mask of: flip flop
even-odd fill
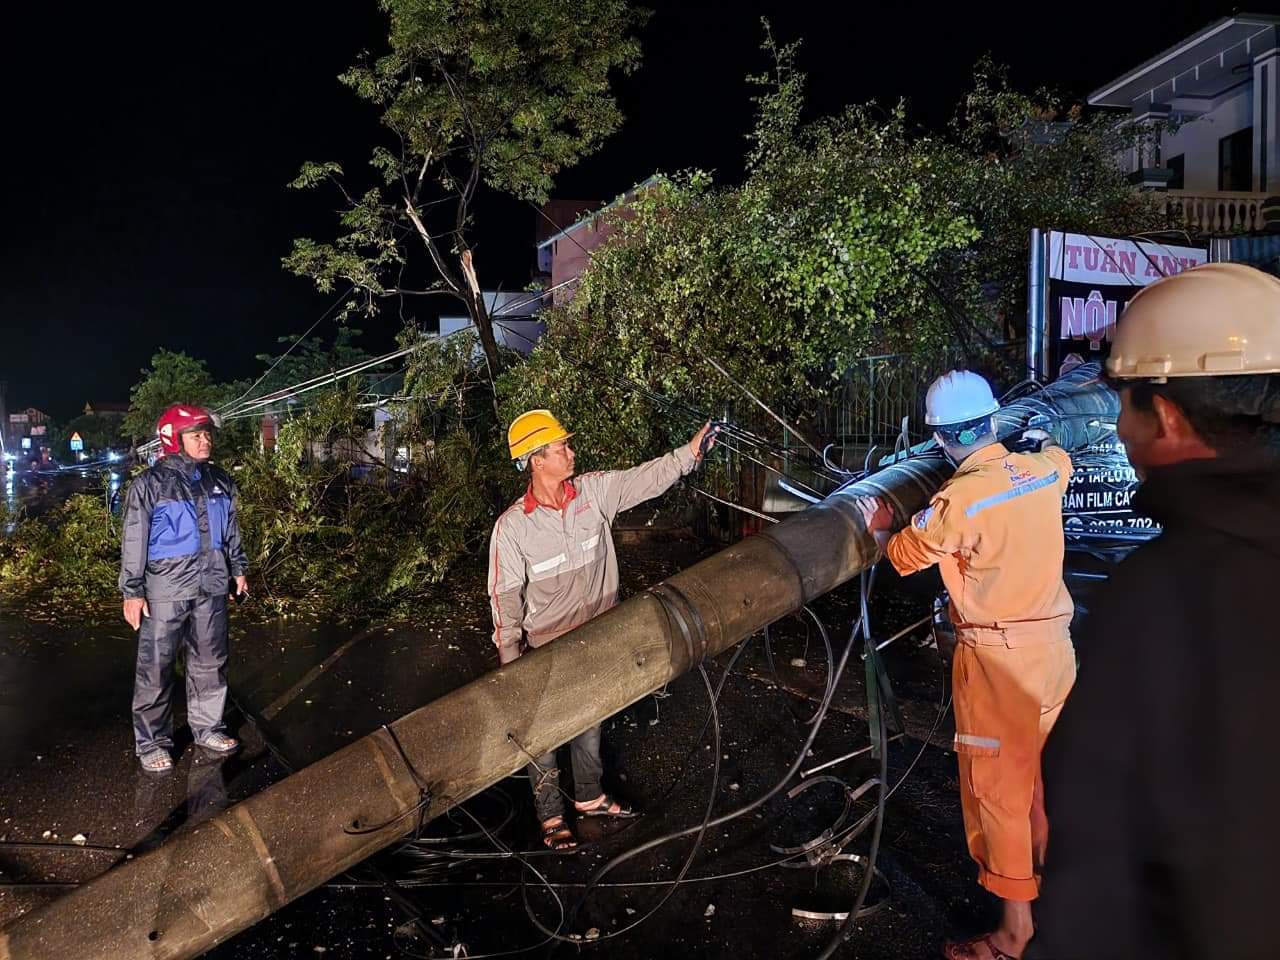
[[[239,748],[239,741],[225,734],[219,732],[211,734],[196,743],[201,747],[217,754],[230,754]]]
[[[573,833],[562,816],[558,816],[549,819],[541,824],[542,841],[547,848],[554,851],[569,851],[577,848],[577,840]]]
[[[582,817],[597,817],[619,819],[631,819],[640,816],[637,812],[629,806],[616,800],[610,795],[606,793],[589,808],[584,808],[575,801],[575,811]]]
[[[984,944],[989,951],[993,960],[1020,960],[1022,959],[1001,950],[992,943],[989,934],[985,934],[962,941],[948,941],[944,947],[943,952],[944,960],[977,960],[977,954],[973,947],[980,943]]]
[[[170,773],[174,767],[173,759],[167,751],[158,748],[139,757],[139,762],[144,772],[155,774]]]

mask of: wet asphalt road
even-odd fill
[[[513,777],[468,805],[478,820],[526,861],[493,858],[497,846],[482,836],[452,842],[449,837],[480,831],[462,814],[427,825],[430,841],[388,852],[298,901],[208,954],[220,958],[451,956],[459,943],[471,957],[532,947],[546,940],[527,913],[555,931],[560,909],[533,869],[551,883],[572,918],[559,932],[592,940],[541,946],[527,956],[569,955],[586,948],[623,958],[680,957],[799,958],[815,956],[835,928],[832,923],[793,918],[793,905],[819,911],[847,904],[860,874],[848,862],[819,871],[771,864],[837,821],[845,807],[842,783],[827,782],[708,832],[686,878],[656,915],[613,940],[608,935],[642,919],[666,893],[689,851],[688,840],[668,845],[622,866],[580,906],[581,884],[612,855],[660,834],[700,823],[712,788],[717,816],[770,789],[795,757],[805,730],[786,705],[806,716],[824,685],[825,655],[815,631],[796,620],[774,630],[776,679],[756,638],[727,681],[720,701],[721,777],[711,785],[710,736],[697,740],[708,710],[705,688],[696,674],[677,679],[663,698],[647,697],[605,724],[607,786],[645,810],[646,817],[625,826],[582,825],[583,849],[570,856],[549,856],[537,846],[527,781]],[[174,776],[155,782],[135,769],[128,717],[134,647],[127,627],[55,629],[26,623],[11,610],[0,617],[0,924],[68,889],[106,869],[130,851],[139,851],[387,722],[498,665],[490,646],[481,571],[458,578],[449,602],[424,613],[419,624],[362,629],[291,621],[248,625],[240,615],[233,630],[233,731],[246,742],[241,755],[218,764],[186,746]],[[953,758],[943,747],[951,734],[948,717],[935,728],[943,687],[936,652],[908,637],[889,649],[889,665],[909,733],[890,747],[890,784],[915,767],[888,803],[880,864],[893,892],[877,881],[870,898],[885,905],[860,925],[840,956],[867,958],[932,957],[946,934],[977,931],[992,918],[993,902],[973,884],[975,872],[964,854]],[[853,659],[805,768],[868,744],[861,660]],[[697,559],[698,549],[683,544],[623,548],[624,591],[634,591]],[[925,589],[910,597],[887,578],[874,609],[881,637],[916,618]],[[840,645],[848,628],[853,594],[826,599],[819,612]],[[826,771],[855,787],[876,772],[866,754]],[[873,791],[850,806],[846,825],[870,811]],[[847,849],[865,853],[869,831]],[[711,667],[713,684],[729,658]]]

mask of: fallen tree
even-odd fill
[[[808,510],[714,555],[509,665],[436,700],[115,869],[0,931],[0,960],[195,957],[397,840],[421,818],[434,818],[525,766],[529,754],[540,755],[644,697],[679,675],[850,579],[878,558],[853,501],[858,495],[881,495],[893,505],[899,525],[907,521],[952,473],[952,466],[938,453],[922,453],[849,485]],[[1004,408],[998,416],[1001,436],[1014,433],[1039,416],[1065,449],[1080,449],[1108,434],[1118,403],[1091,366],[1078,368],[1054,384]]]

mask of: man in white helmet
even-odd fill
[[[1132,506],[1163,525],[1161,535],[1126,559],[1100,591],[1081,636],[1081,680],[1046,748],[1045,770],[1054,837],[1038,919],[1037,955],[1060,960],[1151,960],[1171,958],[1258,960],[1279,956],[1275,921],[1280,829],[1274,806],[1280,785],[1269,715],[1280,690],[1277,596],[1280,582],[1280,280],[1241,264],[1207,264],[1156,282],[1135,296],[1120,319],[1106,371],[1122,400],[1117,432],[1142,482]]]
[[[1037,898],[1048,830],[1041,779],[1041,749],[1075,680],[1075,659],[1069,631],[1074,606],[1063,582],[1064,541],[1061,504],[1072,470],[1071,458],[1041,430],[1023,433],[1044,451],[1013,453],[996,438],[993,414],[1000,408],[987,382],[974,372],[952,371],[933,383],[926,398],[926,422],[935,429],[934,437],[958,469],[907,527],[891,537],[892,509],[875,497],[859,501],[868,527],[897,571],[904,576],[938,564],[950,597],[957,642],[953,663],[953,692],[962,807],[969,851],[979,866],[979,883],[1003,901],[1003,917],[998,929],[967,941],[947,943],[943,955],[954,960],[1019,958],[1034,933],[1030,903]]]

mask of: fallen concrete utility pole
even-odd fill
[[[195,957],[404,836],[415,825],[424,788],[430,792],[425,817],[434,818],[525,766],[529,755],[541,755],[661,687],[665,683],[852,578],[874,561],[876,552],[852,500],[873,493],[892,501],[900,524],[921,508],[953,469],[939,454],[898,463],[839,491],[809,510],[716,554],[528,655],[406,715],[386,729],[371,734],[19,920],[0,933],[0,960],[120,960]],[[1062,446],[1074,450],[1103,437],[1116,414],[1116,396],[1094,381],[1097,367],[1079,369],[1030,398],[1008,405],[999,416],[1003,436],[1043,415]]]

